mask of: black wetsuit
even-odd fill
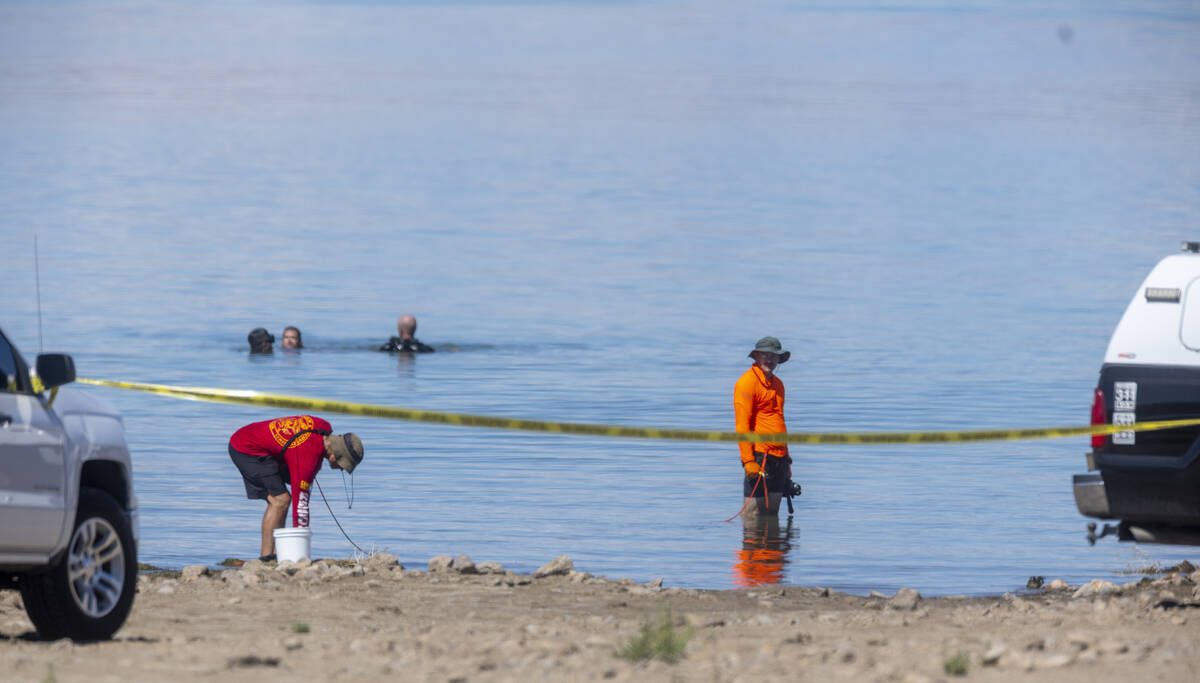
[[[418,353],[435,352],[434,348],[425,344],[414,338],[403,341],[400,337],[392,336],[388,342],[379,348],[380,351]]]

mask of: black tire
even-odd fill
[[[28,614],[42,639],[67,637],[77,641],[103,640],[111,637],[124,623],[131,609],[136,588],[137,574],[136,546],[133,540],[129,517],[111,496],[99,489],[82,488],[76,517],[68,547],[58,564],[45,573],[26,575],[21,582],[23,600]]]

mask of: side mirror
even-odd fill
[[[37,375],[45,389],[50,389],[73,382],[76,378],[75,366],[72,357],[66,354],[52,353],[38,355],[36,366]]]

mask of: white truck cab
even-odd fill
[[[136,592],[138,519],[130,456],[120,415],[104,401],[67,385],[75,380],[75,364],[69,355],[52,353],[38,355],[33,373],[17,349],[0,330],[0,589],[20,590],[26,611],[41,637],[49,639],[64,637],[87,641],[109,638],[127,619]]]
[[[1200,242],[1184,242],[1181,253],[1161,259],[1136,292],[1110,339],[1093,398],[1092,423],[1120,425],[1138,422],[1200,418]],[[1200,544],[1200,425],[1151,432],[1119,432],[1109,436],[1095,435],[1086,461],[1092,474],[1075,475],[1073,484],[1077,507],[1084,516],[1121,522],[1116,526],[1106,525],[1100,536],[1114,532],[1123,540],[1153,543]],[[1094,522],[1089,525],[1089,541],[1097,539]]]

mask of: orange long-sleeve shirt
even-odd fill
[[[739,432],[769,433],[781,433],[787,431],[783,415],[785,391],[782,381],[773,374],[768,381],[762,370],[755,365],[746,371],[736,382],[734,392],[735,430]],[[761,443],[739,442],[740,455],[743,466],[754,462],[753,451],[759,451],[775,457],[788,457],[788,447],[786,443],[765,442]]]

